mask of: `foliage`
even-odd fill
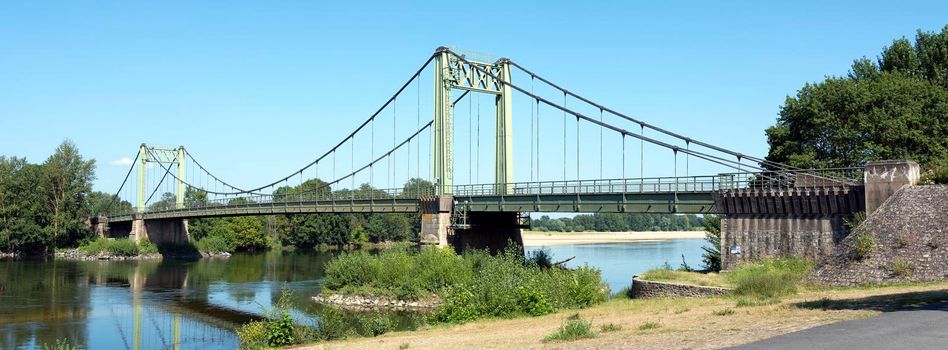
[[[150,254],[157,253],[158,249],[154,244],[147,240],[140,243],[127,239],[115,239],[99,238],[80,245],[79,249],[89,255],[96,255],[104,253],[119,256],[136,256],[142,254]]]
[[[553,266],[552,255],[551,251],[545,247],[540,249],[535,249],[527,252],[526,256],[526,260],[527,264],[533,264],[542,268],[550,268]]]
[[[577,215],[572,218],[565,217],[553,219],[545,215],[531,222],[532,228],[539,231],[572,232],[579,232],[588,230],[606,232],[645,231],[680,231],[700,229],[703,225],[702,218],[692,214],[680,215],[668,214],[596,213],[591,215]]]
[[[327,308],[321,313],[317,328],[318,338],[324,340],[329,340],[344,339],[349,336],[352,330],[350,324],[345,318],[345,316],[342,311],[334,308]]]
[[[944,157],[939,159],[931,161],[923,170],[921,176],[920,183],[925,184],[948,184],[948,157]]]
[[[43,350],[72,350],[79,349],[66,338],[56,339],[56,343],[52,345],[48,344],[43,344]]]
[[[242,325],[235,331],[240,341],[240,349],[261,349],[268,346],[267,339],[267,322],[263,321],[252,321]]]
[[[861,233],[855,236],[854,241],[855,246],[854,252],[856,260],[861,260],[866,258],[871,255],[875,248],[875,240],[874,236],[869,233]]]
[[[356,332],[362,336],[372,337],[380,335],[390,331],[395,328],[396,323],[392,318],[386,315],[381,314],[372,316],[358,317],[356,320]]]
[[[739,296],[753,297],[758,299],[775,298],[796,293],[797,287],[804,277],[813,268],[813,264],[810,260],[795,258],[778,258],[776,259],[763,259],[753,262],[746,263],[739,266],[733,271],[727,274],[728,279],[734,286],[734,293]]]
[[[95,160],[84,160],[71,140],[67,140],[60,144],[51,156],[42,164],[31,164],[22,158],[0,156],[0,251],[30,254],[42,254],[50,251],[55,247],[75,247],[79,241],[90,238],[92,232],[85,219],[92,214],[93,207],[90,203],[91,184],[95,177]]]
[[[195,242],[195,247],[201,252],[208,253],[212,253],[230,252],[234,251],[234,246],[229,243],[224,237],[218,236],[210,236],[200,239]]]
[[[566,319],[556,332],[544,338],[544,342],[565,341],[569,341],[596,337],[595,333],[591,329],[591,323],[578,317],[577,314]]]
[[[917,32],[913,43],[904,38],[893,41],[875,61],[864,57],[855,61],[847,77],[828,77],[823,81],[806,85],[793,97],[789,97],[781,108],[776,125],[766,129],[770,149],[767,160],[805,168],[847,167],[860,166],[868,161],[886,159],[909,159],[917,161],[924,167],[948,158],[948,81],[948,25],[939,32]]]
[[[904,258],[898,257],[893,260],[893,271],[896,276],[903,277],[911,277],[914,273],[915,269],[915,265],[909,261]]]
[[[853,214],[852,218],[844,220],[844,224],[849,230],[854,230],[862,225],[867,218],[866,211],[860,211],[862,212],[857,212]]]
[[[703,219],[707,245],[701,247],[703,251],[702,258],[705,270],[715,272],[720,271],[722,267],[721,258],[721,231],[720,227],[721,223],[721,216],[717,215],[705,215]]]
[[[279,347],[297,344],[306,341],[316,340],[318,331],[306,326],[295,323],[290,313],[292,292],[284,285],[277,301],[272,308],[263,310],[264,319],[247,323],[235,330],[240,341],[240,349],[258,349],[268,347]]]
[[[598,270],[585,266],[572,270],[556,268],[542,268],[535,262],[526,262],[518,247],[514,246],[495,256],[483,251],[472,251],[458,257],[451,249],[432,249],[411,250],[400,248],[386,250],[376,255],[360,252],[343,253],[327,263],[324,287],[331,291],[369,295],[383,295],[405,300],[411,300],[436,296],[443,300],[434,318],[441,322],[460,323],[484,317],[513,317],[521,315],[541,315],[551,313],[561,308],[582,308],[604,301],[609,291],[602,281]]]

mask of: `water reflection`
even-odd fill
[[[228,259],[205,259],[197,261],[101,261],[79,262],[44,260],[0,260],[0,349],[32,349],[54,344],[59,339],[68,339],[71,344],[86,349],[232,349],[239,345],[233,331],[239,325],[261,317],[262,311],[277,301],[284,285],[294,292],[292,315],[300,322],[311,325],[325,309],[311,302],[310,297],[319,292],[325,264],[336,253],[305,253],[272,252],[264,254],[232,256]],[[689,264],[699,265],[701,239],[634,243],[561,246],[549,248],[558,260],[576,256],[568,265],[575,266],[585,263],[601,268],[604,278],[614,290],[627,286],[632,275],[667,262],[676,267],[684,253]],[[397,322],[396,329],[409,329],[424,321],[422,317],[406,312],[385,314]]]

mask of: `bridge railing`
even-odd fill
[[[774,189],[784,190],[802,188],[822,188],[833,187],[840,188],[862,184],[863,178],[863,168],[827,168],[825,169],[804,169],[789,171],[750,172],[728,173],[719,175],[722,190],[749,189]]]
[[[712,192],[720,189],[720,179],[716,176],[691,176],[689,177],[664,177],[642,178],[612,179],[577,180],[526,182],[499,184],[488,184],[454,185],[453,190],[453,195],[458,196],[526,195],[547,195],[584,193],[588,194],[601,193],[605,194],[614,193],[664,193],[687,192]]]

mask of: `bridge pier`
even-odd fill
[[[101,237],[118,238],[122,238],[126,237],[130,240],[140,242],[143,240],[148,240],[157,244],[182,244],[188,242],[190,238],[187,219],[158,219],[144,220],[144,213],[133,213],[131,222],[115,223],[109,223],[107,220],[98,222],[96,228]],[[106,226],[101,229],[100,226]]]
[[[505,249],[510,242],[522,246],[521,226],[519,212],[467,212],[462,219],[452,218],[458,215],[455,211],[453,196],[437,196],[420,199],[422,216],[421,231],[421,243],[443,248],[450,246],[458,252],[471,249],[485,249],[495,253]]]
[[[864,182],[861,186],[829,182],[827,180],[802,176],[796,180],[792,189],[739,189],[720,194],[715,199],[717,210],[723,213],[721,224],[721,244],[722,268],[728,269],[743,261],[769,257],[805,257],[817,260],[829,255],[840,241],[851,233],[846,224],[858,212],[865,212],[869,215],[901,187],[917,185],[919,177],[919,169],[916,163],[909,161],[883,161],[868,163],[863,170]]]

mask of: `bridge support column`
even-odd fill
[[[96,218],[95,225],[94,229],[97,237],[100,238],[106,238],[109,232],[109,226],[108,217],[103,215],[98,215]]]
[[[144,219],[144,213],[133,213],[132,216],[131,228],[129,232],[128,239],[137,242],[148,239],[148,234]]]
[[[422,215],[421,224],[420,240],[422,244],[435,246],[444,248],[448,246],[448,237],[451,233],[451,217],[453,206],[453,196],[435,196],[420,199],[421,211]]]
[[[888,160],[867,163],[864,169],[865,199],[865,207],[867,215],[871,214],[899,189],[904,186],[912,186],[918,184],[920,177],[920,170],[919,166],[916,162],[905,160]]]
[[[182,244],[188,242],[190,237],[187,219],[164,219],[144,220],[144,213],[135,213],[133,218],[128,236],[129,239],[138,242],[145,240],[158,244]]]
[[[472,249],[485,249],[493,253],[501,252],[512,244],[523,246],[519,213],[515,212],[468,212],[468,227],[463,229],[455,229],[450,241],[455,250],[459,252]]]

